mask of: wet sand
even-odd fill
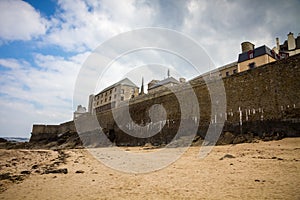
[[[133,174],[120,172],[107,167],[92,157],[87,150],[81,149],[57,151],[43,150],[0,150],[0,167],[2,180],[0,180],[0,199],[50,199],[159,199],[300,199],[300,138],[288,138],[277,141],[239,144],[235,145],[216,146],[210,154],[204,159],[199,159],[198,155],[200,147],[192,147],[178,160],[164,169],[145,174]],[[137,148],[126,148],[127,151],[151,151]],[[59,169],[68,169],[66,174],[64,170],[57,171]]]

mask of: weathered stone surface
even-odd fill
[[[226,100],[227,104],[226,113],[218,113],[226,116],[227,120],[223,129],[224,134],[220,139],[219,144],[250,142],[256,137],[263,138],[264,140],[277,139],[287,136],[300,136],[300,104],[299,100],[300,96],[300,55],[296,55],[287,59],[268,64],[263,66],[227,77],[223,79],[224,85],[226,92]],[[167,144],[174,139],[178,131],[181,119],[181,109],[175,94],[165,91],[159,94],[144,95],[130,101],[130,115],[134,122],[142,126],[148,126],[150,122],[149,111],[152,105],[159,104],[165,108],[168,122],[157,134],[151,137],[143,138],[133,137],[119,127],[126,125],[128,119],[122,119],[122,112],[124,112],[124,107],[118,108],[120,115],[113,116],[111,110],[96,114],[102,129],[111,142],[122,146],[129,146],[144,145],[148,143],[159,145],[162,144]],[[45,143],[56,142],[58,146],[65,144],[64,148],[72,148],[76,142],[68,146],[68,139],[60,134],[72,133],[76,131],[73,121],[56,126],[34,125],[30,142]],[[197,135],[204,139],[208,126],[211,121],[211,100],[209,91],[204,80],[200,77],[191,82],[199,103],[200,111],[200,120],[198,128]],[[189,136],[193,131],[189,129],[189,122],[184,136]],[[121,124],[115,124],[114,117],[119,117],[121,120]],[[83,137],[87,143],[93,143],[88,137]],[[184,96],[187,96],[184,90],[179,93]],[[195,105],[193,105],[189,108],[193,110]],[[240,119],[242,119],[242,127],[240,124]],[[188,109],[187,106],[182,109]],[[208,84],[216,84],[212,82]],[[103,145],[110,145],[106,143]]]

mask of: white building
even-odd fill
[[[127,78],[126,78],[106,88],[96,95],[95,96],[91,95],[90,94],[89,103],[89,110],[91,105],[92,105],[91,113],[95,111],[97,112],[101,112],[107,110],[118,107],[122,102],[130,99],[138,95],[139,91],[139,89],[132,81]]]

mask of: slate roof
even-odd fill
[[[175,78],[171,77],[168,77],[170,78],[167,78],[158,82],[154,84],[149,88],[148,89],[148,90],[151,89],[161,86],[165,85],[169,83],[172,83],[179,84],[179,80],[178,82]]]
[[[275,59],[275,54],[272,54],[271,52],[272,50],[266,46],[264,45],[254,49],[253,52],[253,58],[254,58],[267,54]],[[249,57],[248,52],[244,52],[244,53],[239,54],[238,61],[238,63],[240,63],[244,61],[249,60]]]
[[[107,91],[119,85],[131,86],[132,87],[138,88],[138,86],[133,83],[130,79],[126,78],[123,79],[116,83],[110,86],[109,86],[101,91],[101,92],[100,91],[97,95],[99,94]]]

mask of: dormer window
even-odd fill
[[[255,51],[252,50],[248,51],[248,57],[249,59],[253,59],[254,57],[254,52]]]

